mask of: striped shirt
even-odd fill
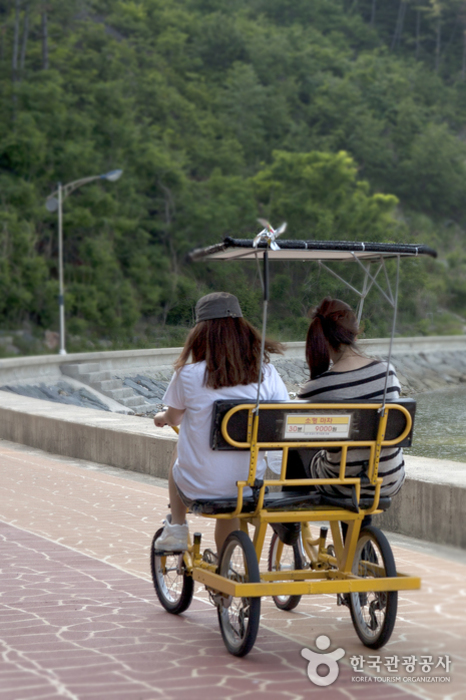
[[[317,378],[306,383],[299,391],[299,398],[315,403],[332,401],[349,400],[356,402],[360,400],[371,400],[377,402],[383,399],[387,367],[387,363],[374,361],[359,369],[343,372],[328,371]],[[405,478],[404,462],[402,448],[388,447],[381,449],[378,476],[383,478],[380,496],[393,496],[400,490]],[[339,476],[339,467],[341,459],[341,450],[330,451],[321,450],[314,457],[311,464],[311,478],[334,478]],[[355,477],[360,475],[361,471],[367,471],[370,452],[368,448],[349,448],[347,455],[346,477]],[[387,399],[396,400],[400,395],[400,386],[394,368],[390,364],[387,386]],[[351,493],[351,487],[324,485],[317,488],[329,494],[338,496],[343,495],[348,497]],[[373,486],[361,486],[361,495],[372,495],[375,490]]]

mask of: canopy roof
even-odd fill
[[[223,242],[206,247],[193,250],[188,256],[190,260],[195,261],[206,259],[219,260],[250,259],[262,258],[264,251],[268,250],[270,260],[318,260],[339,261],[359,259],[368,261],[382,258],[413,257],[421,255],[428,255],[432,257],[437,257],[437,252],[425,245],[335,241],[276,240],[279,249],[275,250],[268,246],[267,241],[260,241],[257,246],[253,248],[253,240],[226,237]]]

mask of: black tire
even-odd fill
[[[278,536],[275,532],[271,539],[269,550],[268,563],[268,571],[287,570],[296,570],[304,568],[303,558],[301,554],[299,544],[289,545],[283,544]],[[272,596],[274,603],[280,610],[289,611],[297,607],[301,600],[302,595],[282,595],[278,596]]]
[[[261,597],[241,598],[222,596],[222,601],[218,605],[218,616],[222,637],[229,652],[235,656],[242,657],[249,653],[255,642],[259,627]],[[248,536],[241,531],[235,531],[228,536],[224,543],[219,559],[218,574],[232,580],[242,582],[259,583],[260,579],[259,568],[254,547]]]
[[[182,554],[158,555],[154,549],[154,543],[164,530],[161,527],[155,534],[151,546],[150,561],[151,571],[154,587],[158,598],[164,608],[169,612],[173,614],[179,614],[185,611],[191,603],[193,597],[194,587],[194,582],[192,576],[188,575],[186,572]]]
[[[394,628],[397,613],[398,591],[373,591],[365,593],[349,593],[349,606],[353,624],[360,639],[366,647],[378,649],[388,642]],[[396,577],[396,565],[390,545],[385,535],[377,527],[369,526],[361,530],[357,545],[352,569],[353,573],[365,578],[386,577]],[[374,571],[372,564],[381,567],[381,571]]]

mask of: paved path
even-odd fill
[[[397,623],[390,644],[374,654],[360,644],[354,632],[347,609],[336,607],[334,596],[305,597],[295,612],[279,612],[270,600],[263,599],[261,627],[255,647],[246,659],[237,659],[227,654],[220,636],[215,609],[206,600],[205,592],[199,588],[190,609],[178,618],[163,611],[154,594],[148,570],[148,552],[151,538],[167,511],[166,483],[151,477],[59,457],[0,440],[0,700],[32,700],[62,698],[81,700],[113,699],[130,700],[226,699],[261,698],[291,700],[325,696],[325,700],[397,699],[409,697],[466,699],[466,554],[456,550],[440,549],[397,538],[394,549],[399,569],[423,576],[422,591],[401,592]],[[306,663],[299,653],[304,646],[315,650],[315,639],[325,633],[332,641],[331,650],[342,646],[346,652],[337,681],[327,688],[315,687],[306,675]],[[453,664],[448,672],[440,667],[425,674],[418,665],[413,673],[401,666],[404,656],[431,656],[434,664],[448,655]],[[213,522],[192,517],[191,530],[202,530],[204,546],[212,545]],[[385,677],[449,677],[448,682],[383,682]],[[363,673],[352,669],[349,659],[358,656],[364,660]],[[390,675],[386,666],[391,657],[398,657],[400,668]]]

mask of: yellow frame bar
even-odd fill
[[[201,569],[194,568],[192,573],[194,580],[214,590],[229,596],[238,597],[254,597],[284,595],[331,594],[357,592],[380,591],[415,590],[420,588],[420,578],[408,576],[400,573],[395,577],[371,578],[357,578],[353,577],[330,579],[323,579],[321,575],[327,572],[319,572],[321,577],[319,580],[299,580],[265,581],[258,583],[239,583],[217,574]],[[302,572],[296,571],[296,578],[301,578]]]

